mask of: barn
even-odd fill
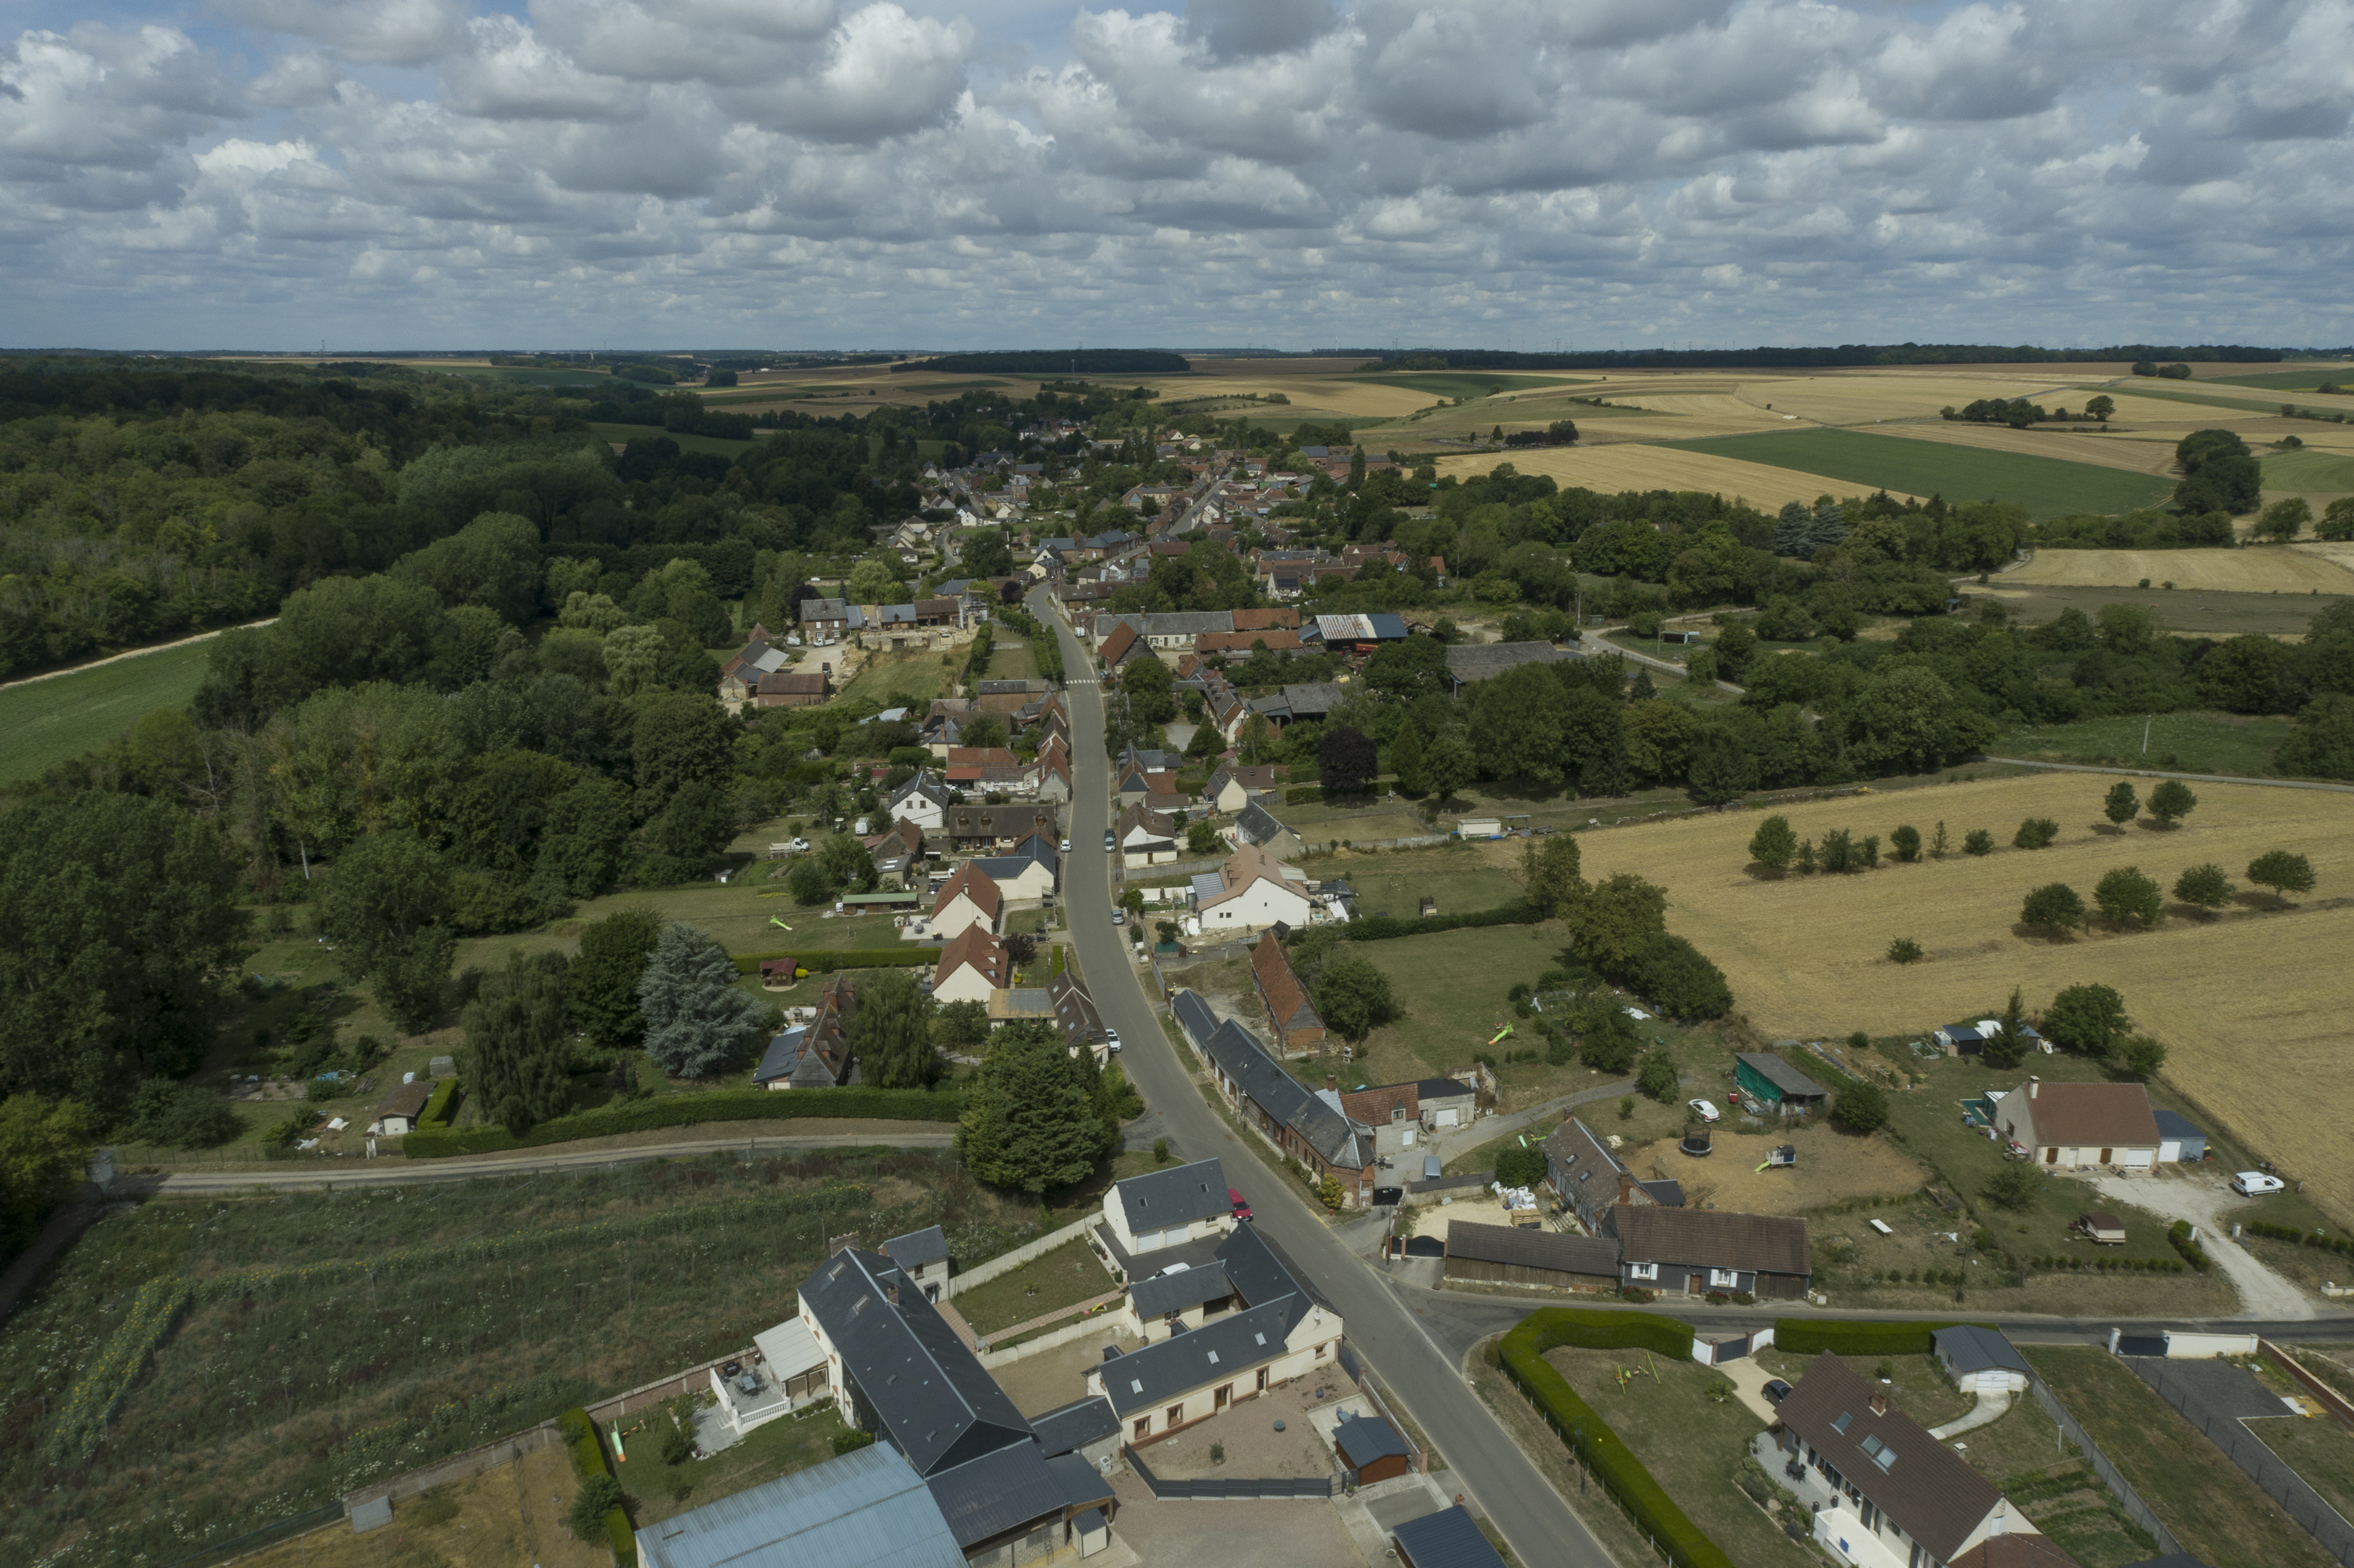
[[[1618,1287],[1619,1246],[1608,1239],[1455,1220],[1448,1228],[1445,1277],[1449,1279],[1542,1286],[1568,1289],[1615,1291]]]

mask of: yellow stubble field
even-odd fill
[[[1844,426],[1867,425],[1874,421],[1935,417],[1944,406],[1960,407],[1978,399],[2027,397],[2052,407],[2055,388],[2065,389],[2065,378],[2021,379],[2012,374],[1975,374],[1968,371],[1889,369],[1745,379],[1738,394],[1746,402],[1821,424]],[[2073,407],[2079,399],[2063,390],[2056,398]]]
[[[1731,812],[1581,836],[1587,877],[1630,870],[1669,889],[1669,927],[1695,942],[1728,976],[1738,1009],[1769,1036],[1917,1032],[1999,1008],[2015,984],[2035,1010],[2067,985],[2099,981],[2117,988],[2137,1026],[2168,1044],[2166,1076],[2232,1135],[2278,1161],[2342,1224],[2354,1224],[2354,1164],[2338,1115],[2354,1092],[2354,1051],[2347,1046],[2347,957],[2354,943],[2354,794],[2243,785],[2195,784],[2200,804],[2179,829],[2109,832],[2099,810],[2110,776],[2052,773],[1799,804],[1782,810],[1802,839],[1844,826],[1859,836],[1912,823],[1928,839],[1941,818],[1957,848],[1967,830],[1987,828],[2004,847],[1986,857],[1955,856],[1846,876],[1762,880],[1748,874],[1746,845],[1764,813]],[[2319,883],[2299,907],[2274,913],[2265,894],[2212,921],[2170,917],[2154,930],[2052,940],[2014,930],[2025,894],[2046,882],[2066,882],[2085,897],[2108,870],[2134,864],[2168,888],[2184,868],[2212,861],[2237,881],[2254,855],[2276,847],[2309,855]],[[2007,848],[2019,821],[2033,815],[2061,822],[2060,841],[2039,853]],[[1928,953],[1925,962],[1897,967],[1883,956],[1896,937],[1913,937]]]
[[[1551,475],[1561,487],[1585,487],[1603,493],[1656,490],[1711,492],[1771,511],[1792,500],[1811,504],[1822,494],[1861,494],[1861,487],[1791,471],[1699,452],[1641,444],[1614,444],[1593,447],[1537,449],[1437,459],[1437,470],[1465,478],[1487,473],[1499,463],[1511,462],[1520,472]]]
[[[1872,433],[2050,458],[2157,475],[2174,475],[2173,449],[2178,437],[2169,434],[2161,440],[2138,440],[2119,434],[2068,433],[2014,429],[2005,426],[1938,420],[1888,426]]]
[[[2126,550],[2041,549],[2028,564],[2000,575],[2002,585],[2045,585],[2073,587],[2134,587],[2141,581],[2172,581],[2178,588],[2211,591],[2354,594],[2354,573],[2338,561],[2306,549],[2264,546],[2240,549]]]

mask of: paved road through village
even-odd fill
[[[1205,1101],[1159,1023],[1160,1012],[1125,951],[1124,931],[1112,927],[1108,858],[1100,849],[1110,814],[1101,699],[1085,652],[1041,591],[1031,598],[1033,610],[1062,641],[1073,722],[1074,798],[1063,891],[1069,926],[1091,994],[1106,1020],[1123,1037],[1125,1068],[1187,1158],[1220,1157],[1230,1183],[1250,1202],[1257,1226],[1286,1251],[1343,1316],[1350,1346],[1404,1404],[1449,1466],[1447,1486],[1467,1492],[1530,1568],[1606,1568],[1612,1559],[1467,1385],[1458,1355],[1442,1349],[1407,1306],[1313,1210],[1299,1187],[1275,1177]]]

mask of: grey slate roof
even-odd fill
[[[1934,1330],[1933,1339],[1941,1356],[1947,1360],[1958,1374],[1998,1369],[2027,1373],[2031,1371],[2020,1352],[2001,1332],[1976,1325],[1961,1324]]]
[[[1407,1457],[1411,1452],[1402,1438],[1387,1422],[1375,1417],[1347,1414],[1337,1424],[1334,1436],[1337,1445],[1355,1467],[1362,1468],[1370,1460],[1388,1457]]]
[[[1237,1311],[1194,1330],[1124,1354],[1101,1369],[1106,1395],[1123,1419],[1132,1411],[1161,1406],[1172,1397],[1231,1373],[1237,1376],[1283,1352],[1288,1327],[1284,1300]]]
[[[1346,1116],[1317,1097],[1281,1067],[1249,1033],[1230,1019],[1213,1034],[1204,1048],[1229,1080],[1268,1116],[1296,1130],[1329,1164],[1344,1169],[1362,1169],[1371,1156]]]
[[[1172,1002],[1172,1014],[1180,1027],[1197,1048],[1204,1045],[1219,1026],[1219,1021],[1208,1003],[1197,993],[1189,988],[1178,990]]]
[[[1804,1218],[1662,1206],[1619,1205],[1611,1211],[1608,1224],[1618,1239],[1625,1261],[1685,1266],[1707,1266],[1806,1277],[1810,1273],[1807,1223]]]
[[[1306,1303],[1295,1307],[1287,1327],[1311,1304],[1337,1313],[1334,1307],[1274,1242],[1251,1224],[1243,1224],[1224,1240],[1216,1251],[1219,1265],[1246,1306],[1255,1307],[1304,1298]]]
[[[1344,704],[1348,694],[1344,688],[1333,683],[1306,683],[1283,685],[1280,694],[1288,711],[1294,717],[1314,717],[1328,715]]]
[[[1264,845],[1288,830],[1261,804],[1254,800],[1237,815],[1235,824],[1236,836],[1245,842],[1256,845]]]
[[[1828,1351],[1818,1356],[1778,1407],[1785,1427],[1806,1442],[1904,1531],[1940,1561],[1951,1561],[2001,1497],[1998,1489],[1895,1406],[1876,1414],[1870,1403],[1877,1388]],[[1878,1460],[1893,1451],[1886,1465]]]
[[[1221,1163],[1214,1158],[1161,1171],[1150,1171],[1116,1183],[1115,1188],[1130,1234],[1157,1231],[1198,1220],[1223,1217],[1232,1211]]]
[[[1121,1424],[1108,1404],[1099,1395],[1091,1395],[1031,1418],[1041,1450],[1050,1460],[1096,1442],[1119,1436]]]
[[[1023,1440],[930,1475],[926,1484],[960,1547],[969,1547],[1048,1516],[1060,1518],[1065,1509],[1065,1491],[1034,1441]]]
[[[928,1489],[898,1450],[878,1443],[645,1527],[635,1533],[638,1559],[645,1568],[965,1568],[957,1539]]]
[[[1825,1087],[1808,1077],[1781,1056],[1769,1053],[1740,1053],[1737,1058],[1772,1083],[1785,1094],[1814,1098],[1825,1097],[1829,1092]]]
[[[1403,1561],[1412,1568],[1502,1568],[1502,1559],[1459,1503],[1454,1507],[1399,1524],[1392,1532]]]
[[[884,1251],[893,1263],[903,1268],[914,1268],[937,1261],[945,1261],[949,1255],[949,1249],[940,1226],[933,1225],[890,1239],[884,1244]]]
[[[861,1404],[872,1412],[886,1436],[925,1476],[1032,1437],[1030,1426],[987,1371],[887,1257],[849,1247],[819,1266],[801,1286],[801,1296],[836,1347]],[[893,1286],[902,1286],[896,1305],[887,1295]]]
[[[1416,1086],[1418,1102],[1458,1098],[1476,1099],[1477,1090],[1475,1085],[1453,1078],[1417,1079]]]
[[[1066,1508],[1087,1510],[1116,1499],[1115,1489],[1083,1457],[1074,1452],[1046,1459],[1047,1467],[1062,1491]]]
[[[1193,1266],[1174,1275],[1157,1275],[1131,1281],[1129,1293],[1132,1307],[1140,1319],[1157,1317],[1222,1299],[1235,1292],[1222,1267],[1214,1266]]]
[[[2165,1108],[2153,1107],[2152,1113],[2162,1139],[2203,1139],[2206,1135],[2202,1129],[2178,1113]]]
[[[1232,610],[1213,611],[1147,613],[1141,617],[1140,631],[1148,638],[1155,636],[1194,636],[1204,634],[1232,633],[1235,630]]]
[[[801,1044],[806,1033],[806,1026],[795,1026],[772,1037],[753,1075],[754,1084],[765,1084],[791,1075],[799,1063]]]

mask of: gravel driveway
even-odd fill
[[[2230,1189],[2224,1175],[2193,1174],[2131,1178],[2103,1174],[2088,1182],[2105,1196],[2172,1220],[2187,1220],[2199,1228],[2200,1245],[2236,1289],[2241,1298],[2240,1316],[2262,1319],[2309,1319],[2320,1316],[2317,1306],[2306,1293],[2262,1264],[2230,1238],[2230,1212],[2247,1206],[2248,1200]]]

